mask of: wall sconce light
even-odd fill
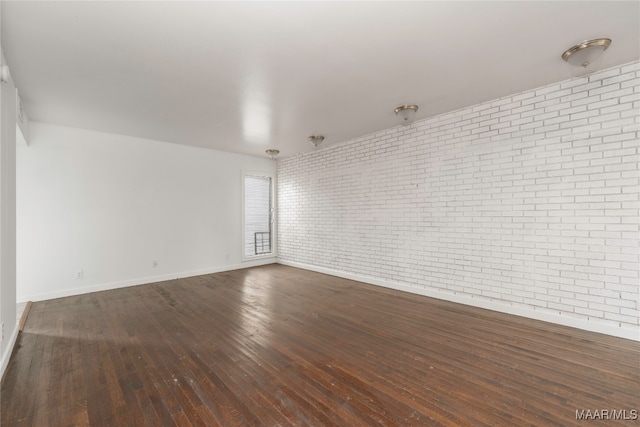
[[[321,135],[311,135],[313,136],[309,136],[308,139],[315,147],[317,147],[324,141],[325,137]]]
[[[565,51],[562,55],[562,59],[576,68],[573,69],[573,74],[578,75],[583,75],[594,70],[592,66],[598,59],[600,59],[604,52],[611,45],[611,39],[605,38],[598,38],[600,39],[587,40],[573,46]]]
[[[419,107],[416,105],[403,105],[398,107],[394,109],[395,114],[400,118],[402,125],[409,125],[414,120],[416,112],[417,112]]]
[[[280,152],[278,149],[268,149],[264,152],[272,159],[275,159]]]

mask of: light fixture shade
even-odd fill
[[[597,69],[597,65],[604,52],[611,45],[611,39],[605,38],[588,40],[575,45],[565,51],[562,55],[562,59],[572,66],[572,74],[577,75],[583,75],[594,71]]]
[[[324,136],[320,135],[312,135],[308,137],[308,140],[316,147],[318,147],[324,140],[325,139]]]
[[[394,109],[395,113],[399,118],[401,125],[409,125],[415,119],[415,115],[419,107],[416,105],[403,105]]]
[[[268,149],[264,152],[272,159],[275,159],[276,157],[280,152],[278,149]]]

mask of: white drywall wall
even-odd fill
[[[31,121],[30,126],[30,143],[17,149],[18,263],[18,301],[37,300],[255,265],[241,262],[242,234],[242,169],[275,173],[275,162],[269,159],[228,153],[124,136],[40,123]],[[266,258],[261,264],[274,261]],[[153,260],[159,263],[154,269]]]

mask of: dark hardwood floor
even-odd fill
[[[631,419],[640,402],[640,343],[399,292],[280,265],[253,268],[34,303],[10,361],[1,391],[2,426],[370,426],[403,426],[638,425],[638,420],[576,420],[576,410],[600,417],[603,409]]]

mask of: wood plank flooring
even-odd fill
[[[397,426],[497,426],[638,425],[638,420],[576,420],[576,411],[615,410],[629,419],[640,406],[640,343],[399,292],[276,264],[272,265],[34,303],[10,361],[1,392],[2,426]]]

